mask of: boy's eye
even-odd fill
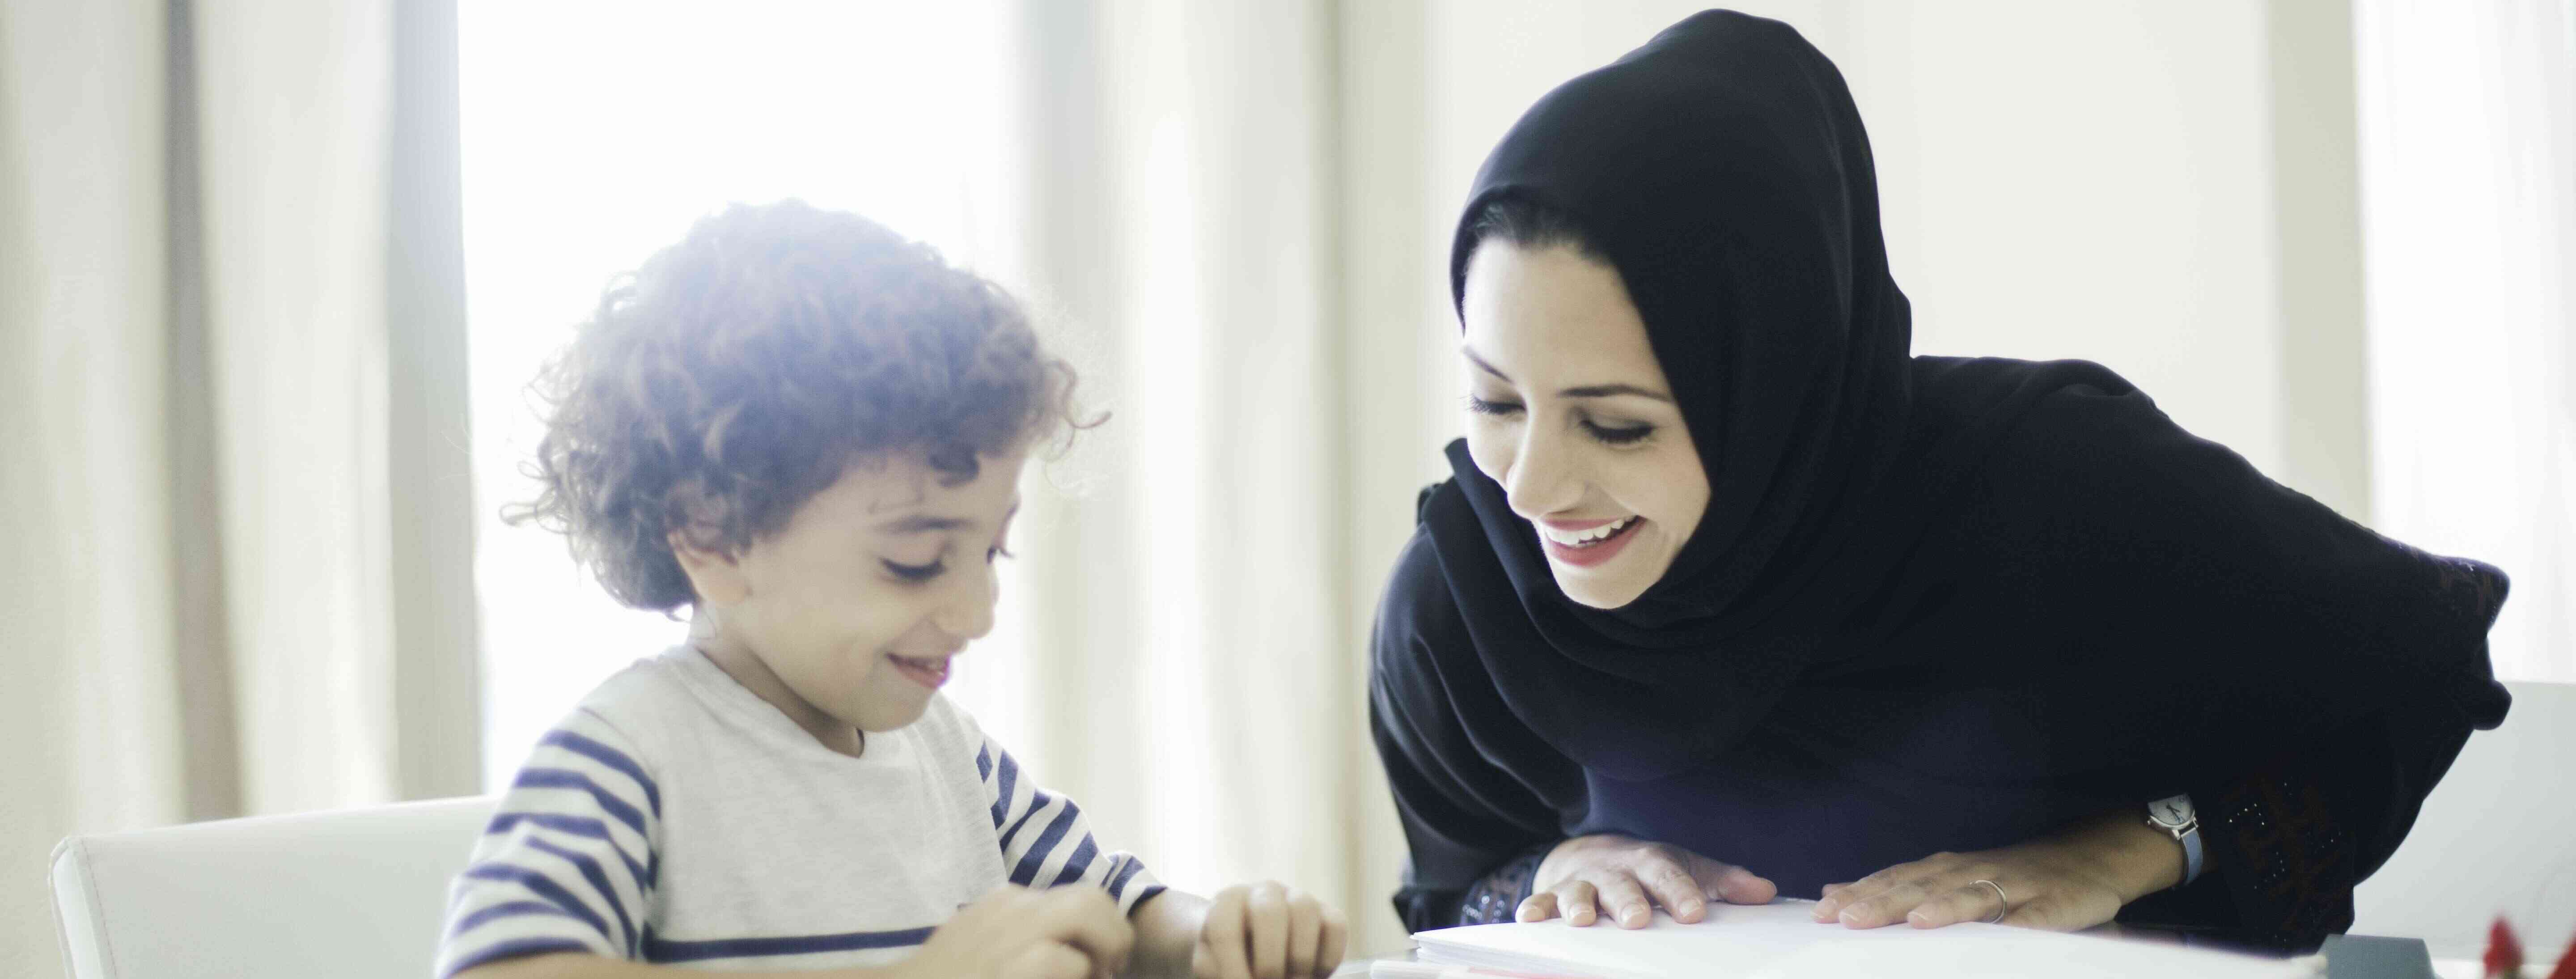
[[[1619,428],[1605,427],[1587,420],[1582,423],[1583,427],[1595,438],[1606,444],[1621,446],[1636,444],[1644,440],[1654,432],[1654,426],[1646,425]]]
[[[1466,400],[1468,410],[1474,413],[1487,415],[1504,416],[1521,413],[1523,407],[1520,403],[1489,401],[1470,394]]]
[[[899,579],[909,582],[925,582],[937,577],[946,570],[944,560],[921,565],[908,565],[885,559],[881,559],[882,564]]]

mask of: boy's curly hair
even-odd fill
[[[791,200],[764,206],[737,205],[697,222],[683,239],[609,285],[592,316],[531,386],[544,405],[546,431],[526,472],[542,484],[536,499],[505,511],[505,519],[567,533],[574,554],[619,602],[642,609],[672,611],[696,598],[668,543],[675,533],[700,550],[734,554],[781,527],[796,509],[863,457],[920,450],[936,470],[959,483],[975,477],[979,458],[1088,426],[1073,416],[1073,368],[1043,349],[1020,307],[1001,288],[868,219]]]

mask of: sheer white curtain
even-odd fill
[[[1070,5],[1030,1],[1011,5],[1014,122],[1030,150],[1004,192],[1025,233],[998,269],[1067,325],[1089,388],[1114,417],[1031,485],[1018,595],[1004,601],[1018,643],[1024,753],[1045,776],[1079,793],[1105,839],[1134,840],[1173,883],[1200,891],[1248,879],[1276,877],[1323,895],[1352,913],[1359,952],[1400,947],[1401,933],[1387,907],[1400,849],[1364,723],[1365,635],[1377,585],[1410,524],[1412,492],[1422,484],[1441,416],[1419,393],[1438,384],[1415,373],[1420,282],[1391,283],[1381,296],[1354,296],[1344,285],[1355,259],[1394,248],[1411,271],[1416,229],[1355,208],[1355,190],[1384,189],[1351,171],[1365,97],[1414,98],[1404,89],[1355,94],[1344,71],[1385,72],[1387,63],[1354,64],[1345,45],[1381,45],[1389,57],[1418,61],[1422,51],[1353,37],[1346,19],[1404,21],[1329,3],[1241,4],[1154,2]],[[1363,230],[1393,232],[1397,245],[1362,242]],[[1396,187],[1398,216],[1421,206]]]
[[[2492,636],[2497,671],[2507,679],[2576,682],[2576,438],[2576,5],[2564,0],[2504,0],[2467,4],[2423,0],[2358,0],[2356,19],[2376,520],[2381,531],[2436,551],[2477,556],[2505,568],[2515,588]]]
[[[207,6],[127,0],[0,6],[0,449],[1,631],[8,648],[0,711],[0,961],[55,972],[45,860],[58,837],[253,812],[306,809],[471,791],[475,740],[470,606],[464,602],[461,333],[442,298],[454,295],[452,99],[440,4],[323,2]]]

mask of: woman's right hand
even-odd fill
[[[1120,913],[1115,901],[1097,887],[1073,886],[1036,890],[1007,885],[966,906],[932,933],[919,952],[890,970],[905,979],[940,977],[964,979],[1101,979],[1126,971],[1135,938],[1134,929]]]
[[[1530,922],[1561,916],[1574,926],[1590,926],[1605,910],[1621,928],[1642,928],[1651,921],[1653,907],[1661,906],[1677,920],[1687,923],[1703,920],[1708,900],[1749,905],[1767,903],[1778,894],[1774,883],[1740,867],[1710,859],[1680,848],[1618,835],[1604,834],[1571,838],[1555,846],[1533,875],[1533,895],[1518,906],[1516,920]]]

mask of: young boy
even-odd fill
[[[641,610],[691,609],[689,642],[613,675],[539,743],[455,884],[437,968],[441,977],[646,976],[673,966],[834,971],[851,977],[1321,976],[1340,960],[1346,927],[1340,912],[1272,882],[1225,889],[1211,900],[1164,889],[1132,855],[1101,849],[1072,800],[1050,794],[938,692],[953,658],[992,627],[996,573],[1029,451],[1072,432],[1071,369],[1041,348],[1019,308],[1000,289],[865,219],[790,202],[713,216],[615,286],[538,384],[552,407],[534,469],[544,489],[519,515],[564,532],[612,596]]]

